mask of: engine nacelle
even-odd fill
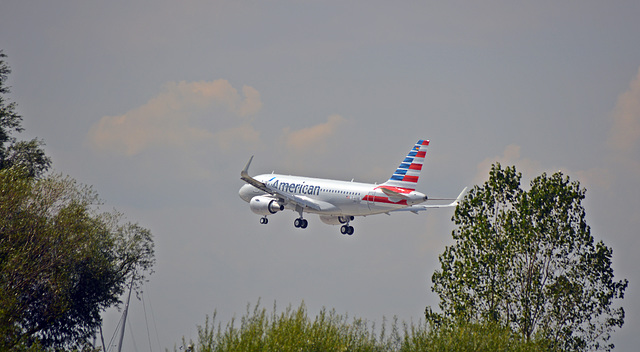
[[[259,215],[268,215],[275,214],[276,212],[284,210],[284,205],[279,204],[277,200],[273,198],[266,196],[256,196],[251,199],[249,203],[250,209],[255,213]]]
[[[346,224],[348,220],[353,220],[354,216],[345,216],[325,215],[321,215],[319,216],[322,222],[326,224],[333,225]]]

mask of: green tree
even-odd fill
[[[11,134],[24,131],[21,125],[23,119],[16,111],[16,103],[8,101],[4,96],[10,92],[6,82],[11,71],[4,59],[7,56],[0,49],[0,169],[7,168],[13,166],[20,166],[26,170],[30,176],[40,176],[50,167],[51,163],[50,158],[46,156],[42,148],[43,142],[37,138],[30,141],[18,141]]]
[[[42,149],[43,143],[36,139],[29,141],[18,141],[11,134],[23,131],[21,125],[22,117],[15,112],[16,104],[6,100],[4,96],[10,91],[5,84],[10,70],[4,60],[5,56],[0,49],[0,351],[13,350],[33,351],[72,348],[85,349],[87,341],[101,324],[101,311],[120,303],[119,298],[130,283],[138,290],[152,270],[154,259],[154,248],[150,231],[133,223],[122,223],[122,214],[98,212],[98,196],[90,187],[79,185],[72,178],[55,175],[43,176],[52,163]]]
[[[81,347],[92,336],[101,324],[100,312],[119,303],[119,298],[132,280],[137,288],[151,271],[154,260],[153,242],[149,231],[133,223],[121,224],[122,215],[115,213],[98,213],[95,209],[97,194],[88,187],[79,185],[68,177],[52,176],[40,179],[31,178],[25,170],[11,168],[0,171],[0,350],[8,350],[30,345],[37,341],[47,348]]]
[[[513,167],[502,168],[500,164],[494,164],[484,185],[474,187],[456,209],[452,220],[457,226],[452,235],[455,242],[439,256],[441,268],[432,275],[432,290],[440,296],[440,313],[434,313],[429,306],[426,310],[427,319],[432,322],[461,321],[494,321],[508,326],[528,340],[535,336],[551,341],[560,350],[609,350],[614,347],[609,341],[611,332],[624,323],[624,308],[614,306],[614,300],[623,298],[628,280],[615,281],[611,264],[612,250],[602,242],[594,243],[582,204],[586,191],[576,180],[572,182],[560,172],[549,176],[544,173],[533,180],[528,191],[520,189],[521,174]]]

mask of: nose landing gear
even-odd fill
[[[268,224],[268,220],[266,216],[265,216],[261,218],[260,219],[260,224]]]

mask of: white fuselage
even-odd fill
[[[420,192],[403,190],[402,191],[406,199],[396,199],[389,197],[381,191],[380,185],[345,181],[273,174],[264,174],[253,177],[257,180],[280,191],[309,199],[320,205],[320,209],[305,208],[304,212],[328,215],[341,215],[358,216],[379,214],[421,203],[426,200],[426,196]],[[263,191],[249,184],[244,184],[238,192],[243,201],[250,202],[253,197],[267,195]],[[295,204],[284,203],[286,209],[296,210]]]

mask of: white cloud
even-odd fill
[[[491,165],[497,162],[501,164],[503,168],[509,166],[516,166],[516,170],[521,173],[525,177],[535,177],[540,170],[540,166],[539,162],[529,159],[521,157],[520,153],[521,147],[514,144],[506,146],[502,155],[488,158],[484,160],[477,165],[477,172],[474,178],[474,184],[483,184],[488,178],[489,172],[491,169]]]
[[[97,150],[132,156],[148,148],[159,147],[183,148],[197,143],[222,137],[221,143],[226,146],[232,141],[217,131],[228,129],[236,132],[244,130],[255,136],[256,134],[243,118],[257,113],[261,108],[260,92],[249,86],[244,86],[242,90],[244,99],[227,80],[220,79],[213,81],[187,82],[168,82],[162,92],[144,104],[121,115],[115,116],[104,116],[89,131],[88,142]],[[203,116],[214,116],[211,121],[203,121],[214,127],[202,128]],[[241,120],[230,119],[217,109],[222,108]],[[239,142],[246,141],[246,138],[239,138]]]
[[[257,150],[261,145],[260,132],[254,129],[255,128],[248,123],[218,132],[214,135],[214,139],[218,148],[226,151],[251,150]]]
[[[339,128],[343,126],[346,121],[344,118],[339,115],[334,114],[329,116],[326,123],[319,124],[306,128],[294,131],[292,131],[288,128],[284,128],[284,139],[288,149],[300,152],[315,151],[321,151],[326,150],[330,140],[336,133]]]
[[[625,152],[636,148],[640,139],[640,68],[638,74],[630,84],[628,90],[619,96],[612,114],[613,124],[609,137],[609,145],[615,150]]]
[[[238,92],[227,80],[220,79],[215,81],[209,82],[204,81],[188,83],[183,81],[177,84],[178,89],[185,97],[193,99],[197,101],[200,100],[201,104],[206,105],[214,101],[221,103],[231,112],[239,116],[244,117],[255,114],[261,109],[262,105],[259,92],[251,86],[243,86],[242,91],[244,95],[244,100]]]
[[[615,168],[620,171],[619,175],[631,175],[636,180],[640,175],[640,68],[637,74],[630,84],[628,90],[621,94],[618,98],[615,106],[611,114],[613,124],[609,133],[608,143],[613,152],[611,159],[615,164]]]

